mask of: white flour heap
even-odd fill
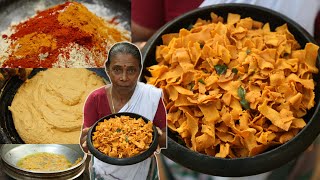
[[[0,33],[0,67],[1,67],[3,62],[7,59],[8,59],[9,55],[12,51],[9,47],[11,43],[11,40],[8,38],[4,38],[5,36],[9,37],[12,33],[13,32],[8,29]]]

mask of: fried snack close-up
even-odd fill
[[[77,144],[80,136],[81,128],[83,117],[82,111],[84,103],[89,93],[95,89],[105,85],[104,79],[94,72],[86,69],[78,68],[51,68],[46,70],[36,69],[32,72],[33,76],[28,79],[19,86],[15,85],[11,86],[18,89],[5,90],[1,97],[4,104],[8,104],[12,116],[4,109],[0,109],[6,119],[1,120],[11,125],[13,120],[14,127],[2,126],[2,127],[10,130],[11,139],[21,138],[24,143],[33,144]],[[17,83],[12,77],[6,85]],[[18,137],[14,136],[13,130],[16,130]],[[10,97],[14,97],[11,103]]]
[[[92,138],[93,146],[101,152],[111,157],[122,158],[126,158],[135,156],[147,150],[152,142],[153,125],[151,121],[146,122],[141,118],[138,119],[127,116],[123,116],[107,119],[97,124],[96,130],[93,134]]]
[[[315,104],[314,99],[315,95],[314,91],[315,83],[312,78],[314,73],[318,73],[316,62],[319,47],[312,43],[308,43],[302,48],[289,31],[286,24],[278,27],[272,32],[269,24],[256,21],[250,17],[244,18],[237,14],[229,14],[226,20],[211,12],[211,20],[198,19],[189,30],[182,28],[178,33],[164,34],[162,38],[163,45],[156,46],[155,58],[158,64],[148,67],[151,77],[146,77],[147,82],[163,89],[164,93],[164,100],[168,112],[167,119],[170,130],[177,133],[185,145],[194,151],[220,158],[235,158],[255,156],[273,147],[285,143],[297,135],[301,129],[305,127],[306,123],[303,117]]]
[[[45,68],[58,67],[103,67],[109,49],[114,43],[122,41],[130,41],[130,33],[118,20],[115,14],[112,19],[108,19],[98,16],[87,8],[94,5],[70,1],[60,4],[38,11],[35,15],[15,24],[13,24],[7,29],[0,33],[0,66],[8,68],[36,68],[41,67]]]

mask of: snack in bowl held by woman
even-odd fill
[[[138,82],[139,77],[142,69],[141,54],[138,47],[128,42],[122,42],[120,43],[116,43],[110,50],[105,66],[111,83],[92,92],[87,99],[84,108],[84,126],[81,142],[86,150],[86,143],[85,141],[88,128],[101,118],[107,115],[119,112],[129,112],[138,114],[145,117],[151,121],[164,132],[159,141],[160,147],[166,147],[166,112],[163,105],[161,89],[155,88],[154,86]],[[116,179],[146,179],[150,168],[151,157],[145,160],[136,164],[124,166],[117,166],[105,163],[94,157],[93,168],[95,178]]]
[[[132,157],[137,155],[143,152],[148,149],[152,141],[152,134],[153,130],[151,121],[145,122],[142,118],[136,119],[129,116],[120,115],[113,118],[103,120],[102,122],[99,122],[95,129],[96,129],[92,137],[93,142],[93,146],[101,152],[111,157],[124,158]]]

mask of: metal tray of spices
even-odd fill
[[[5,30],[13,23],[17,23],[23,20],[36,14],[37,11],[46,9],[55,5],[61,4],[67,1],[63,0],[52,0],[48,1],[40,0],[0,0],[0,32]],[[130,30],[131,10],[131,4],[130,0],[116,0],[118,1],[110,0],[75,0],[78,2],[82,3],[92,12],[101,17],[116,17],[119,21],[119,22],[124,24],[125,29]]]
[[[56,0],[48,1],[38,0],[32,1],[14,1],[14,3],[7,3],[0,7],[0,66],[6,68],[44,68],[59,67],[64,68],[68,67],[72,68],[85,67],[83,68],[98,67],[103,67],[109,48],[114,43],[122,41],[130,41],[130,21],[131,3],[124,0],[117,2],[110,0],[89,0],[69,1]]]

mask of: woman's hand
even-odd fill
[[[160,150],[163,149],[167,148],[167,146],[166,148],[167,144],[166,140],[167,142],[166,132],[166,128],[161,129],[158,127],[156,127],[159,137],[159,142],[158,146],[156,150],[156,154],[157,152],[158,154],[162,151]]]
[[[88,132],[90,128],[87,127],[87,128],[82,129],[81,139],[80,140],[80,144],[82,148],[85,153],[88,153],[87,140],[86,142]]]

